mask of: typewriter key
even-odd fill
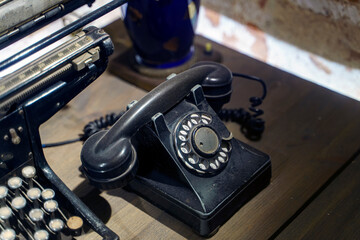
[[[52,232],[54,232],[55,238],[58,239],[62,239],[62,234],[61,232],[64,228],[64,222],[60,219],[54,219],[49,222],[49,227]]]
[[[33,187],[33,183],[32,179],[34,178],[36,174],[36,170],[35,167],[31,166],[27,166],[22,169],[22,175],[27,181],[30,189],[31,188]]]
[[[82,233],[83,221],[80,217],[76,216],[71,216],[67,221],[67,225],[70,231],[72,236],[80,236]]]
[[[8,188],[4,186],[0,186],[0,206],[6,206],[6,198],[8,194]]]
[[[41,190],[38,188],[31,188],[27,191],[27,195],[29,199],[33,202],[33,206],[36,208],[40,207],[39,206],[39,200],[41,196]]]
[[[48,189],[44,189],[41,194],[42,199],[45,201],[52,199],[55,197],[55,193],[53,189],[47,188]]]
[[[6,227],[11,227],[11,224],[10,219],[12,215],[12,211],[11,208],[10,208],[6,206],[0,208],[0,218],[2,221],[2,225],[4,225]]]
[[[44,213],[41,209],[37,208],[33,208],[35,209],[31,209],[29,213],[29,217],[34,224],[35,224],[37,230],[38,229],[42,226],[41,225],[42,221],[43,223],[44,217]]]
[[[44,202],[44,208],[46,211],[47,212],[53,217],[54,213],[58,210],[58,202],[54,200],[46,200],[48,201]]]
[[[22,176],[27,179],[33,178],[36,175],[36,171],[35,167],[31,166],[27,166],[23,168],[22,171]]]
[[[20,196],[18,197],[16,197],[12,200],[11,205],[16,211],[17,209],[18,215],[19,213],[19,218],[22,220],[24,220],[24,211],[26,204],[26,199],[24,197]]]
[[[46,230],[40,229],[42,230],[37,230],[34,234],[34,239],[37,240],[48,240],[49,238],[49,234]]]
[[[12,177],[8,179],[8,184],[9,188],[13,190],[15,194],[15,196],[19,196],[20,195],[19,190],[22,185],[22,179],[19,177]]]
[[[0,237],[1,240],[14,240],[16,238],[16,234],[14,230],[10,228],[6,228],[8,229],[5,229],[1,232]]]
[[[53,232],[58,232],[62,230],[64,227],[64,223],[61,219],[55,218],[57,219],[53,219],[49,222],[49,226],[50,228]]]

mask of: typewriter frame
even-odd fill
[[[4,48],[17,41],[23,37],[28,35],[37,30],[45,26],[51,22],[57,19],[62,17],[80,7],[86,4],[90,7],[96,0],[77,0],[75,1],[66,1],[62,3],[58,6],[54,6],[50,9],[35,18],[26,20],[22,23],[15,26],[5,32],[0,32],[0,49]]]
[[[37,168],[38,175],[48,181],[56,192],[60,194],[61,198],[67,200],[69,204],[73,206],[75,212],[95,231],[105,239],[120,239],[117,235],[108,228],[105,225],[61,180],[51,168],[45,158],[42,147],[39,130],[40,126],[50,118],[106,70],[108,59],[106,56],[110,55],[113,48],[112,41],[108,39],[103,42],[102,49],[108,52],[96,62],[91,64],[85,69],[81,71],[70,81],[59,81],[23,103],[14,111],[0,119],[0,136],[4,136],[8,134],[10,129],[15,129],[17,136],[21,139],[16,142],[15,136],[0,139],[5,144],[5,148],[0,150],[0,160],[6,161],[7,170],[0,169],[0,179],[15,171],[25,164],[33,165]],[[11,160],[15,159],[20,161]]]

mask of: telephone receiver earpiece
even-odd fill
[[[231,89],[232,74],[230,70],[221,64],[210,62],[200,62],[190,69],[179,74],[156,87],[134,105],[108,130],[100,131],[89,138],[84,144],[81,153],[81,160],[84,173],[92,184],[101,189],[109,189],[121,187],[125,185],[135,176],[138,165],[136,151],[131,142],[131,139],[138,130],[150,121],[153,116],[158,113],[163,113],[169,110],[187,96],[195,85],[199,84],[203,85],[205,96],[215,103],[215,108],[219,108],[219,106],[226,102],[226,99],[230,99]],[[220,103],[215,102],[217,96]]]
[[[217,113],[221,110],[224,104],[229,102],[231,97],[232,91],[232,81],[233,77],[232,73],[229,69],[224,66],[214,62],[199,62],[192,66],[192,68],[196,68],[200,66],[206,66],[204,65],[213,66],[221,66],[222,68],[218,72],[210,74],[200,83],[203,89],[204,95],[207,101],[214,111]]]

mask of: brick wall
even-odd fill
[[[306,50],[351,67],[360,68],[360,0],[262,0],[227,0],[223,1],[213,0],[202,0],[202,4],[207,7],[230,17],[240,22],[253,25],[270,34],[285,41],[289,42]]]

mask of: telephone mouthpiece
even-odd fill
[[[125,186],[129,181],[135,177],[138,164],[136,160],[136,152],[130,142],[130,139],[124,138],[120,139],[109,146],[100,149],[96,147],[102,138],[107,132],[105,130],[97,133],[90,137],[84,144],[81,153],[82,168],[84,173],[93,185],[100,189],[110,189],[119,188]]]

